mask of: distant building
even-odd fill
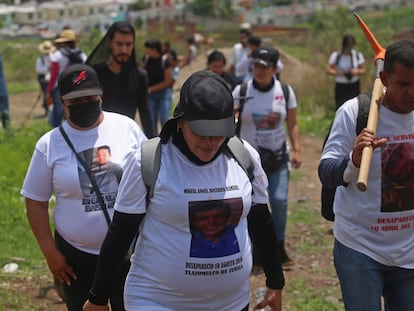
[[[16,5],[6,6],[4,5],[0,6],[0,18],[3,22],[3,34],[9,32],[17,32],[16,30],[26,29],[30,27],[41,32],[49,32],[50,36],[54,34],[58,34],[64,26],[71,26],[76,32],[87,31],[93,28],[97,28],[105,31],[107,26],[118,20],[125,19],[128,13],[128,5],[135,3],[135,0],[70,0],[54,1],[38,3],[32,2]]]

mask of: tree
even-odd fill
[[[187,8],[195,14],[198,15],[208,16],[223,17],[230,17],[234,16],[234,12],[232,6],[232,0],[195,0],[187,5]]]
[[[136,10],[137,11],[142,10],[148,8],[148,4],[143,0],[138,0],[133,4],[131,6],[132,10]]]

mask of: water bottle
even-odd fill
[[[256,288],[253,293],[254,299],[254,307],[258,304],[263,300],[268,289],[265,287],[258,287],[260,288]],[[265,307],[260,309],[256,309],[259,311],[271,311],[270,305]]]

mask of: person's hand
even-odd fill
[[[71,283],[71,279],[76,279],[77,277],[73,270],[73,269],[67,262],[65,257],[56,249],[49,252],[46,257],[48,266],[50,270],[57,279],[61,282],[63,282],[70,286]]]
[[[374,149],[383,146],[387,142],[387,138],[381,138],[379,139],[374,136],[374,131],[371,130],[367,128],[364,128],[359,135],[355,138],[353,146],[352,159],[353,163],[356,167],[360,167],[362,156],[362,152],[365,147],[371,147]]]
[[[302,162],[301,153],[300,151],[292,151],[291,154],[291,165],[293,169],[297,169],[301,166]]]
[[[255,306],[255,310],[260,309],[267,307],[265,306],[270,306],[272,311],[281,311],[282,309],[282,290],[280,290],[268,289],[263,300]]]
[[[350,72],[353,76],[357,76],[360,72],[361,71],[357,68],[352,68],[350,71]]]
[[[109,311],[109,309],[108,305],[104,305],[104,306],[92,304],[88,299],[83,306],[83,311]]]
[[[344,75],[345,73],[345,71],[340,69],[336,69],[335,73],[336,71],[336,76]]]
[[[46,93],[45,98],[46,105],[49,107],[53,105],[54,101],[52,95],[50,93]]]

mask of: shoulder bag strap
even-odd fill
[[[249,153],[243,144],[239,137],[235,136],[232,136],[227,143],[227,146],[233,156],[246,173],[249,178],[250,182],[252,182],[254,178],[254,165]]]
[[[238,137],[240,135],[241,123],[241,115],[243,111],[244,107],[244,105],[246,102],[247,84],[246,82],[245,82],[240,85],[239,96],[239,102],[238,115],[235,132]]]
[[[77,152],[76,152],[72,143],[64,130],[62,124],[61,126],[60,124],[59,129],[66,142],[76,156],[78,160],[82,165],[87,173],[90,180],[92,184],[94,190],[97,195],[101,208],[104,213],[104,214],[109,227],[111,220],[105,204],[101,193],[97,184],[88,165],[82,157],[81,158]]]
[[[141,147],[141,170],[142,178],[147,189],[147,194],[146,199],[148,204],[150,199],[153,197],[155,185],[160,167],[161,157],[160,137],[155,137],[144,142]]]

